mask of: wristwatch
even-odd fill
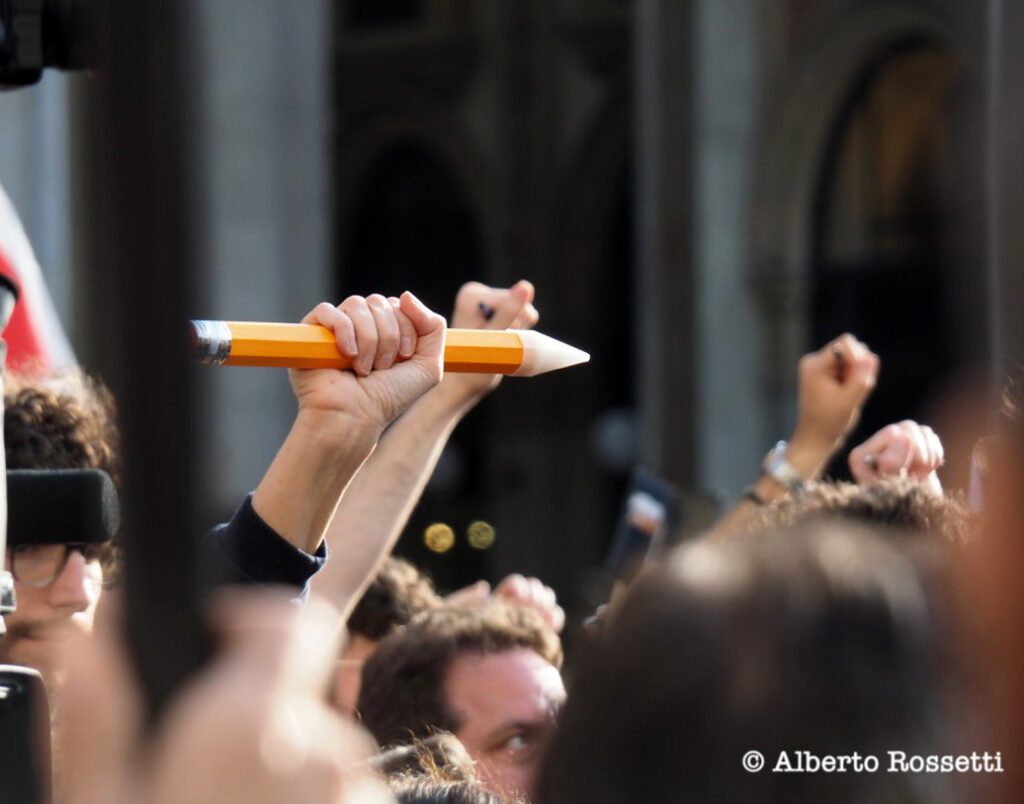
[[[781,439],[766,455],[762,464],[763,471],[770,477],[780,484],[795,492],[802,490],[806,481],[789,462],[786,457],[788,442]]]

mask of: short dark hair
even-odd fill
[[[848,522],[814,522],[795,529],[693,544],[673,553],[664,565],[641,577],[612,614],[603,638],[593,645],[569,697],[541,774],[539,801],[554,804],[569,800],[608,804],[633,801],[664,802],[935,800],[941,797],[929,785],[946,785],[950,780],[886,773],[887,750],[900,749],[911,755],[937,753],[945,643],[940,637],[932,589],[903,541],[892,541]],[[858,753],[880,756],[882,773],[771,773],[782,751],[830,755]],[[760,750],[769,764],[763,773],[745,773],[742,763],[746,751]],[[932,539],[929,550],[948,551]]]
[[[790,526],[817,519],[836,518],[860,523],[867,526],[883,526],[896,535],[935,535],[951,543],[963,545],[969,541],[971,532],[971,517],[965,505],[958,497],[948,494],[937,494],[920,481],[909,478],[887,478],[868,486],[844,482],[822,482],[809,486],[798,494],[789,495],[760,511],[743,526],[745,531],[760,531]]]
[[[400,626],[406,625],[418,613],[438,607],[442,601],[428,578],[409,562],[395,557],[388,557],[356,606],[346,625],[350,633],[360,635],[375,641],[382,639]]]
[[[462,653],[492,654],[517,648],[529,648],[557,667],[561,666],[562,652],[559,638],[534,611],[494,601],[472,607],[446,606],[422,613],[403,629],[385,638],[363,666],[360,694],[357,708],[364,724],[383,747],[427,736],[439,730],[455,732],[462,726],[451,711],[445,696],[445,677],[451,662]]]

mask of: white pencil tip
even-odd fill
[[[530,330],[518,332],[523,341],[525,354],[521,367],[515,372],[513,376],[533,376],[589,362],[591,356],[586,352],[538,332]]]

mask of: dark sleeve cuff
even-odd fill
[[[311,555],[300,550],[282,537],[261,519],[252,506],[252,497],[250,493],[228,523],[217,526],[207,536],[210,558],[220,579],[227,583],[283,585],[299,587],[303,598],[307,595],[309,581],[327,561],[327,545],[322,542],[316,554]]]

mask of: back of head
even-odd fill
[[[410,776],[389,780],[389,786],[398,804],[505,804],[506,800],[486,790],[476,782],[443,782],[422,777]]]
[[[385,638],[363,668],[358,710],[364,724],[382,746],[404,743],[413,738],[423,738],[439,730],[455,732],[461,726],[445,701],[445,676],[451,662],[462,653],[492,654],[517,648],[529,648],[557,667],[561,665],[562,655],[559,638],[535,612],[494,601],[477,607],[444,606],[421,614],[403,629]]]
[[[937,733],[938,657],[932,605],[919,572],[900,548],[849,523],[814,523],[798,529],[681,548],[662,567],[641,578],[612,617],[602,641],[596,644],[566,705],[542,775],[540,799],[545,802],[667,802],[935,800],[934,790],[918,790],[919,777],[885,773],[888,749],[934,754]],[[784,751],[791,760],[802,749],[820,755],[877,755],[884,766],[879,773],[810,774],[770,772]],[[750,750],[761,751],[767,764],[761,773],[746,773],[741,762]]]
[[[441,599],[428,578],[409,562],[395,557],[388,557],[357,605],[347,623],[349,632],[374,641],[382,639],[398,627],[406,625],[417,613],[441,606]]]
[[[388,750],[379,757],[376,767],[387,779],[390,789],[399,802],[411,804],[502,804],[502,799],[482,788],[472,759],[455,736],[445,731],[430,737]]]
[[[961,545],[970,540],[970,515],[961,500],[947,494],[937,494],[920,481],[909,478],[889,478],[867,486],[844,482],[821,482],[808,487],[799,493],[785,497],[773,505],[764,509],[747,524],[745,531],[772,530],[824,518],[848,520],[869,527],[880,526],[893,536],[917,536],[929,534],[949,543]]]
[[[395,746],[381,753],[374,763],[376,769],[386,777],[403,778],[410,777],[425,778],[438,782],[475,782],[478,778],[473,760],[457,737],[447,732],[438,732],[426,738],[414,740],[406,744]]]

